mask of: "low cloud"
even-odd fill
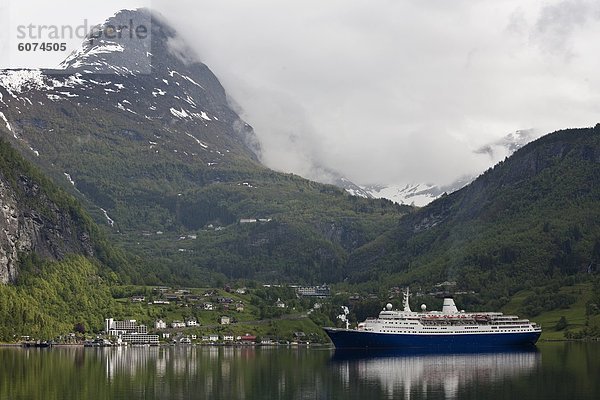
[[[576,56],[572,41],[575,35],[581,31],[585,32],[588,23],[592,23],[600,18],[600,2],[589,0],[566,0],[545,5],[540,11],[539,16],[532,33],[532,38],[538,42],[542,49],[548,53],[562,55],[568,59],[572,57]]]
[[[581,0],[545,2],[543,6],[517,1],[394,1],[376,0],[287,1],[261,0],[250,2],[240,0],[167,2],[156,0],[152,3],[176,28],[223,83],[231,97],[241,106],[243,118],[254,127],[260,141],[262,160],[272,168],[323,180],[330,179],[332,170],[360,184],[377,184],[413,182],[448,183],[461,176],[478,174],[506,155],[494,144],[512,132],[532,128],[539,134],[562,128],[594,125],[600,113],[600,79],[596,71],[600,69],[600,58],[595,48],[600,27],[594,2]]]

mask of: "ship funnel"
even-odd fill
[[[409,299],[410,295],[409,288],[408,286],[403,294],[403,300],[404,312],[412,312],[410,308]]]
[[[442,313],[447,314],[458,313],[458,310],[453,299],[451,298],[444,298],[442,310]]]

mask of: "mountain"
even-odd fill
[[[78,253],[93,257],[94,251],[90,238],[89,229],[83,223],[83,218],[69,198],[56,193],[39,175],[37,179],[31,178],[35,174],[11,148],[5,141],[1,140],[0,145],[0,209],[0,226],[3,233],[0,237],[0,284],[15,283],[19,272],[18,265],[22,256],[31,253],[35,253],[42,257],[57,259],[63,258],[67,253]]]
[[[524,146],[504,161],[491,168],[464,188],[441,198],[401,219],[395,228],[353,253],[349,261],[351,281],[359,283],[375,279],[384,280],[390,285],[412,282],[428,287],[437,282],[456,281],[459,288],[474,290],[499,307],[520,289],[538,288],[553,282],[563,286],[567,277],[595,277],[600,267],[600,227],[597,223],[600,217],[600,123],[595,128],[573,129],[554,132]]]
[[[368,198],[385,198],[393,201],[399,204],[407,204],[419,207],[423,207],[444,194],[449,194],[462,188],[472,181],[476,177],[472,176],[464,176],[447,185],[439,185],[432,183],[413,183],[366,185],[357,185],[345,179],[340,180],[335,184],[345,189],[352,194]],[[475,153],[490,156],[490,166],[509,156],[535,138],[536,134],[535,130],[520,130],[509,134],[498,140],[485,145],[475,150]]]
[[[333,186],[315,183],[294,175],[275,172],[261,165],[258,159],[260,148],[251,127],[240,119],[223,87],[206,65],[202,64],[165,20],[146,10],[120,12],[106,21],[99,31],[104,33],[91,36],[55,70],[7,70],[0,73],[0,134],[65,189],[81,200],[92,216],[108,230],[110,237],[131,255],[144,283],[204,284],[225,279],[246,278],[273,280],[324,282],[342,279],[349,254],[395,225],[399,217],[410,210],[387,201],[356,198]],[[146,38],[132,38],[127,29],[113,30],[120,26],[144,27],[151,35]]]
[[[74,254],[101,261],[116,268],[123,261],[115,254],[91,219],[75,199],[58,188],[37,169],[21,158],[4,140],[0,139],[0,227],[3,233],[0,237],[0,284],[16,283],[19,276],[19,265],[25,260],[29,258],[60,261]]]
[[[115,305],[108,285],[116,283],[116,275],[127,276],[127,263],[120,253],[108,244],[102,233],[76,200],[51,182],[41,171],[22,158],[5,140],[0,140],[0,266],[0,341],[12,341],[24,334],[48,338],[71,331],[76,324],[86,328],[101,328],[105,311]]]
[[[439,186],[434,184],[416,184],[394,185],[373,185],[362,187],[362,191],[370,198],[385,198],[393,201],[399,204],[409,204],[413,206],[422,207],[428,204],[434,200],[440,197],[445,193],[448,194],[460,189],[472,181],[473,177],[464,177],[448,185]]]

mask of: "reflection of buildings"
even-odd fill
[[[106,364],[106,375],[109,380],[114,380],[116,376],[133,378],[139,374],[145,374],[151,372],[153,376],[164,377],[167,373],[180,376],[185,375],[191,376],[196,373],[197,367],[197,358],[196,349],[186,346],[184,347],[167,348],[149,347],[124,347],[102,348],[97,350],[104,352],[102,354]]]
[[[372,358],[337,360],[340,374],[345,386],[351,386],[354,381],[367,381],[372,384],[377,383],[391,397],[411,398],[411,393],[419,393],[425,396],[444,397],[449,400],[457,397],[459,389],[474,383],[493,383],[507,378],[511,378],[531,372],[540,364],[541,358],[537,352],[509,352],[503,353],[457,354],[440,354],[383,356],[378,358]]]
[[[132,390],[151,390],[157,398],[190,398],[190,388],[194,387],[193,393],[203,398],[215,398],[215,394],[224,391],[229,391],[234,394],[233,398],[245,398],[248,371],[252,371],[251,365],[257,350],[253,348],[240,348],[213,346],[202,347],[186,346],[148,347],[118,347],[85,349],[102,359],[107,381],[117,384],[125,383]]]
[[[151,364],[156,362],[159,349],[154,347],[150,348],[137,348],[114,347],[110,348],[101,348],[96,350],[101,352],[105,362],[106,375],[109,381],[113,381],[118,376],[135,376],[138,372],[143,371]]]

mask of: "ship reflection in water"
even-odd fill
[[[349,387],[358,381],[366,382],[370,385],[377,386],[389,398],[405,398],[434,396],[437,398],[456,399],[461,388],[469,387],[479,383],[489,385],[511,380],[518,377],[533,373],[541,364],[541,356],[535,347],[522,350],[509,351],[466,353],[430,353],[411,351],[380,352],[366,351],[336,351],[331,359],[332,367],[337,368],[344,385]]]

